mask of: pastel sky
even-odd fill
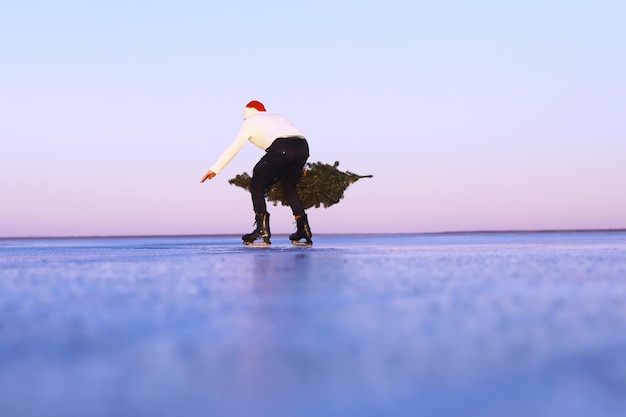
[[[249,143],[218,177],[202,185],[198,181],[238,132],[243,105],[254,98],[265,103],[268,110],[286,115],[309,137],[311,161],[340,162],[340,168],[375,177],[352,184],[341,203],[331,208],[308,210],[313,233],[396,232],[626,228],[626,2],[620,0],[404,1],[247,1],[73,1],[6,1],[0,14],[0,237],[248,233],[254,220],[248,193],[227,183],[236,173],[249,172],[263,152]],[[289,208],[270,206],[273,233],[290,233],[295,229]]]

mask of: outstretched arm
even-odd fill
[[[207,179],[210,180],[216,176],[216,173],[210,170],[204,175],[200,182],[202,183],[206,181]]]
[[[202,183],[215,177],[234,157],[241,149],[243,146],[252,135],[250,126],[244,121],[235,139],[222,154],[216,163],[212,165],[200,182]]]

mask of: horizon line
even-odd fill
[[[561,233],[626,232],[626,228],[604,228],[602,229],[517,229],[458,231],[424,232],[369,232],[347,233],[316,233],[316,236],[370,236],[393,235],[439,235],[462,234],[495,234],[518,233]],[[240,233],[221,233],[211,234],[202,233],[198,234],[149,234],[127,235],[77,235],[35,236],[22,236],[0,237],[0,240],[23,239],[96,239],[119,238],[140,238],[195,237],[223,237],[240,236]],[[272,236],[277,236],[288,235],[288,233],[277,233]]]

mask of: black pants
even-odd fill
[[[274,183],[280,180],[283,194],[295,216],[305,214],[303,205],[296,191],[295,187],[301,177],[304,166],[309,156],[309,148],[306,140],[298,137],[290,138],[277,138],[268,149],[267,147],[266,153],[254,167],[250,185],[254,212],[258,214],[267,213],[265,197],[268,190]]]

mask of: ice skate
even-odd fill
[[[269,223],[269,213],[262,213],[255,216],[256,229],[252,232],[248,234],[243,235],[242,238],[243,244],[247,246],[258,247],[267,247],[271,245],[270,239],[271,235]]]
[[[289,236],[289,238],[294,246],[310,246],[313,244],[312,239],[312,235],[306,213],[296,219],[297,231]]]

